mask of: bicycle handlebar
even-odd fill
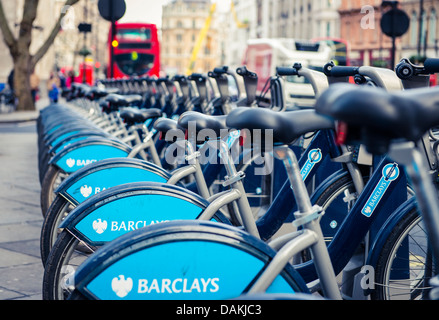
[[[355,76],[357,73],[358,75],[359,67],[345,66],[330,66],[326,65],[324,69],[324,73],[328,76],[336,77],[340,77]]]
[[[296,68],[290,67],[276,67],[276,72],[278,76],[289,76],[298,75],[298,71]]]
[[[439,72],[439,59],[437,58],[429,58],[425,60],[424,64],[424,68],[425,72],[430,74]]]
[[[189,78],[187,79],[191,80],[200,81],[205,80],[205,76],[203,74],[197,73],[193,73],[187,77]]]

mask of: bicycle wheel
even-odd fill
[[[375,300],[404,300],[427,299],[430,289],[429,282],[430,278],[437,274],[437,267],[432,258],[432,254],[428,244],[426,231],[424,227],[422,218],[416,207],[405,215],[395,226],[385,241],[375,267],[375,289],[371,293],[371,298]]]
[[[55,199],[49,208],[46,214],[42,227],[40,241],[40,247],[41,259],[44,267],[46,262],[52,248],[59,234],[62,230],[59,229],[59,226],[62,221],[67,215],[74,207],[74,206],[63,197],[58,194]]]
[[[244,189],[255,219],[256,220],[263,216],[269,207],[273,199],[272,188],[272,175],[269,173],[263,173],[265,164],[263,158],[259,155],[254,155],[250,160],[244,163],[241,161],[235,165],[238,172],[242,171],[245,175],[245,177],[242,181]],[[242,222],[239,215],[239,209],[232,203],[222,208],[234,226],[242,226]],[[216,194],[228,188],[222,186],[224,179],[224,171],[222,173],[210,188],[212,194]]]
[[[325,213],[321,218],[320,222],[326,243],[329,244],[335,234],[338,230],[344,219],[355,202],[358,196],[355,189],[354,184],[350,175],[347,174],[342,176],[331,184],[322,192],[320,194],[314,203],[323,208]],[[363,176],[363,181],[367,181],[368,177]]]
[[[73,289],[71,279],[77,267],[86,260],[86,258],[97,248],[88,248],[88,250],[83,250],[87,247],[66,230],[63,230],[59,235],[49,255],[44,272],[43,280],[42,295],[44,300],[65,300]]]
[[[237,297],[248,291],[272,259],[276,252],[265,243],[236,228],[217,223],[192,220],[194,221],[172,221],[136,230],[119,238],[100,249],[77,270],[75,277],[75,287],[90,299],[125,299],[169,300],[228,299]],[[308,292],[306,285],[290,264],[284,269],[268,287],[267,292],[274,293],[287,293]],[[133,286],[124,292],[117,289],[117,276],[132,281]],[[169,283],[169,290],[156,290],[153,283]],[[200,280],[205,283],[204,287],[196,285]],[[182,289],[180,284],[187,282],[186,289]],[[136,287],[140,283],[148,284],[148,286]]]
[[[60,184],[68,175],[56,166],[50,165],[44,177],[41,187],[41,195],[40,197],[42,214],[45,216],[47,211],[55,198],[55,190]]]

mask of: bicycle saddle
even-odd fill
[[[95,86],[88,89],[85,95],[86,98],[90,100],[95,100],[106,96],[107,94],[108,96],[108,91],[105,89],[103,89]]]
[[[255,130],[253,129],[269,130],[273,130],[273,136],[274,142],[285,144],[291,144],[298,138],[304,134],[310,132],[323,129],[330,129],[334,128],[334,121],[324,116],[318,114],[313,110],[303,110],[283,112],[279,112],[268,109],[258,108],[251,108],[241,107],[235,109],[228,114],[227,119],[227,125],[231,128]]]
[[[109,102],[112,106],[116,106],[120,107],[124,106],[128,106],[139,103],[143,100],[141,95],[127,95],[113,94],[114,93],[110,94],[105,97],[105,101]]]
[[[316,102],[315,108],[317,112],[348,124],[348,138],[351,143],[361,140],[365,143],[369,151],[380,154],[385,153],[391,140],[402,138],[416,142],[432,127],[439,125],[439,87],[414,89],[396,92],[389,92],[380,88],[365,86],[357,86],[349,84],[334,84],[320,96]]]
[[[175,120],[167,118],[163,118],[158,120],[154,123],[154,127],[157,131],[165,133],[169,131],[170,130],[181,130],[180,126],[178,124],[177,120]]]
[[[179,126],[177,121],[172,119],[166,118],[162,118],[157,120],[154,124],[154,129],[156,129],[159,133],[160,131],[160,137],[161,139],[165,139],[167,141],[171,141],[173,142],[180,137],[184,140],[184,132],[180,126]]]
[[[188,130],[191,123],[195,124],[195,129],[196,133],[197,133],[204,129],[209,129],[214,131],[218,138],[221,136],[221,133],[224,134],[224,129],[228,129],[226,125],[226,116],[213,116],[204,114],[199,112],[191,111],[187,111],[182,114],[178,120],[178,124],[184,129]],[[220,131],[223,130],[223,132]]]
[[[135,124],[143,123],[147,120],[153,118],[160,117],[162,114],[161,110],[153,108],[154,109],[145,109],[141,110],[134,108],[126,108],[120,111],[120,116],[128,125]]]

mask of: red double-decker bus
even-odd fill
[[[112,30],[110,26],[108,45],[109,57],[109,67],[107,71],[107,77],[111,77],[111,68],[113,68],[113,78],[119,78],[124,77],[154,75],[159,76],[160,66],[160,46],[158,37],[156,24],[138,23],[116,23],[116,32],[112,40]],[[110,53],[113,46],[113,61]]]

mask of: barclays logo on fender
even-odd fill
[[[181,294],[204,293],[214,293],[219,291],[219,278],[197,278],[191,279],[181,278],[171,279],[167,278],[150,280],[146,279],[139,279],[135,282],[131,277],[127,277],[124,275],[119,275],[118,277],[114,277],[111,281],[111,287],[114,293],[120,298],[124,298],[131,292],[138,294],[158,294],[162,295],[171,294]]]

